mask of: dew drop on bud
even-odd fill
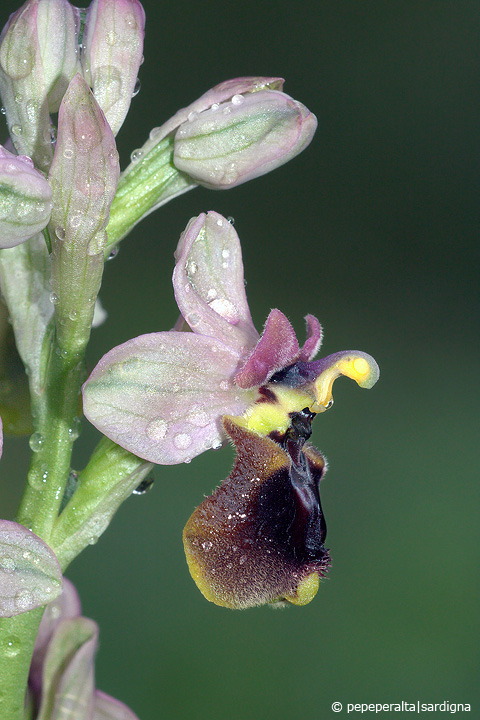
[[[142,480],[140,484],[133,490],[133,494],[138,495],[144,495],[153,488],[155,478],[152,472],[147,477]]]
[[[43,445],[44,439],[40,432],[35,432],[30,436],[29,443],[30,449],[34,452],[38,452]]]

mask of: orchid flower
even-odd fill
[[[102,358],[84,386],[84,412],[88,419],[110,439],[144,459],[161,464],[187,462],[208,448],[219,447],[228,435],[236,446],[237,458],[233,471],[222,486],[196,510],[185,527],[184,542],[191,573],[207,599],[230,608],[287,600],[302,605],[314,597],[319,581],[330,561],[323,545],[326,530],[317,487],[326,465],[321,453],[306,442],[310,436],[312,419],[332,405],[332,383],[340,374],[352,378],[362,387],[371,388],[378,378],[378,366],[370,356],[360,351],[341,352],[313,361],[323,339],[320,324],[314,315],[307,315],[307,338],[301,349],[286,315],[274,308],[269,315],[261,338],[253,325],[245,294],[240,243],[234,227],[218,213],[209,212],[191,220],[179,241],[173,278],[174,291],[181,317],[174,330],[140,336],[113,349]],[[186,324],[191,332],[180,330]]]

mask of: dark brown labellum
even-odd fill
[[[271,602],[287,600],[295,604],[304,604],[312,599],[318,587],[318,580],[329,566],[329,553],[324,547],[326,527],[321,507],[318,486],[326,465],[320,452],[304,442],[309,426],[304,417],[284,436],[282,444],[270,438],[257,435],[240,426],[231,417],[224,417],[224,427],[236,446],[237,455],[232,472],[219,488],[194,511],[184,530],[184,545],[191,574],[206,597],[217,604],[233,608],[244,608]]]

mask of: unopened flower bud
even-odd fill
[[[78,12],[65,0],[28,0],[9,20],[2,33],[0,48],[0,90],[12,139],[18,152],[31,156],[38,168],[47,171],[52,158],[52,138],[49,111],[57,111],[62,97],[77,68],[77,48]]]
[[[49,112],[57,112],[61,101],[70,81],[79,69],[78,44],[78,33],[80,22],[79,11],[66,0],[38,0],[37,25],[38,39],[45,85],[47,93]]]
[[[52,208],[52,192],[49,184],[45,177],[33,167],[33,163],[29,157],[14,155],[0,145],[0,248],[7,248],[19,245],[42,230],[48,223]]]
[[[192,113],[176,132],[173,159],[176,167],[200,184],[213,189],[230,188],[264,174],[287,162],[299,153],[310,143],[317,125],[316,117],[303,105],[282,92],[269,90],[262,90],[254,93],[234,95],[229,101],[214,105],[199,113]]]
[[[88,9],[83,42],[84,47],[83,64],[84,74],[94,93],[96,99],[105,115],[115,136],[122,125],[129,108],[142,58],[145,21],[145,14],[142,6],[138,0],[94,0]]]

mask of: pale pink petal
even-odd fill
[[[321,346],[323,337],[322,328],[319,321],[315,316],[308,314],[305,318],[307,326],[307,339],[302,348],[298,360],[304,362],[312,360],[318,352]]]
[[[277,309],[273,309],[267,319],[264,331],[257,345],[245,364],[235,377],[236,384],[242,388],[250,388],[264,384],[275,372],[291,364],[298,358],[299,348],[295,333],[286,316]]]
[[[239,238],[232,224],[218,213],[211,211],[191,220],[181,237],[176,252],[176,264],[173,276],[174,291],[178,306],[187,323],[195,333],[215,337],[246,357],[254,346],[259,337],[251,318],[245,291],[243,265]]]
[[[52,549],[39,537],[25,527],[12,521],[0,520],[0,617],[11,617],[45,605],[56,598],[62,590],[62,574],[58,561]]]
[[[43,663],[49,642],[58,625],[62,620],[69,619],[80,616],[81,612],[81,603],[77,592],[74,586],[67,578],[63,578],[63,591],[54,601],[49,603],[45,609],[36,638],[34,651],[30,668],[29,685],[35,694],[39,694],[41,689],[42,669]]]
[[[42,680],[42,700],[37,720],[64,720],[68,718],[91,718],[93,711],[94,677],[94,662],[98,641],[98,627],[94,621],[84,617],[79,617],[60,621],[51,639],[45,658]]]
[[[210,447],[218,447],[225,438],[220,418],[225,414],[240,415],[254,401],[255,391],[240,391],[232,381],[241,361],[237,352],[215,339],[185,332],[171,331],[140,336],[113,349],[102,358],[84,386],[84,411],[86,416],[101,432],[124,448],[144,459],[159,464],[174,464],[189,460]]]
[[[139,720],[136,714],[131,710],[125,704],[101,691],[96,690],[94,694],[94,701],[93,720]]]

